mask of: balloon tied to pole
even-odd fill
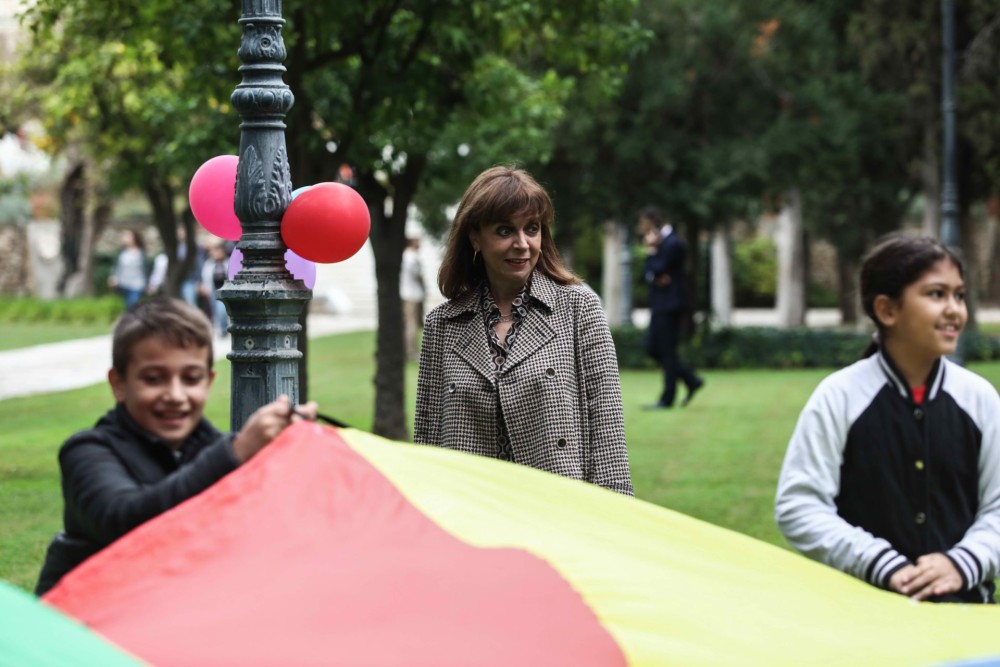
[[[316,272],[315,263],[334,263],[344,261],[358,252],[367,240],[370,230],[370,215],[365,200],[351,187],[342,183],[324,182],[296,189],[281,221],[281,236],[288,250],[285,254],[286,267],[295,278],[301,280],[311,289],[315,283]],[[242,227],[234,208],[238,156],[224,155],[208,159],[193,175],[189,190],[189,202],[194,217],[205,230],[218,237],[237,242],[242,234]],[[242,267],[242,253],[236,248],[230,258],[228,276],[231,280]]]

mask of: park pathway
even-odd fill
[[[107,335],[36,346],[0,352],[0,400],[22,396],[68,390],[91,385],[104,381],[111,364],[111,336]],[[356,317],[341,315],[309,314],[308,333],[310,338],[333,334],[376,329],[374,317]],[[224,359],[230,350],[230,338],[215,340],[214,349],[216,360]]]
[[[68,390],[103,382],[110,366],[111,348],[110,336],[99,336],[0,352],[0,400],[14,397]],[[363,310],[357,314],[310,313],[308,324],[308,336],[313,338],[332,334],[376,329],[376,318],[373,312]],[[773,326],[776,321],[775,311],[765,309],[742,309],[734,312],[733,325],[738,326]],[[816,327],[833,326],[839,324],[839,313],[831,309],[811,309],[807,316],[807,325]],[[978,313],[980,323],[1000,323],[1000,308],[981,308]],[[229,352],[230,339],[215,341],[215,359],[224,359]],[[648,321],[648,311],[636,310],[633,316],[633,325],[645,327]]]

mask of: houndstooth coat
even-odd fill
[[[625,436],[620,383],[613,340],[597,295],[583,285],[561,286],[537,271],[532,278],[530,308],[499,376],[494,378],[494,366],[477,289],[432,310],[426,318],[420,358],[414,434],[414,441],[492,457],[498,456],[495,395],[498,391],[516,462],[572,478],[584,480],[629,495],[633,495]]]

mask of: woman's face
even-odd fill
[[[487,276],[493,289],[503,293],[514,294],[524,286],[538,262],[541,253],[542,233],[541,223],[534,218],[526,215],[519,215],[510,220],[489,223],[470,233],[470,240],[474,249],[481,253]]]

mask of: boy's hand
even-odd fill
[[[263,406],[253,413],[233,441],[233,452],[242,463],[248,461],[283,431],[290,424],[304,419],[315,420],[317,408],[315,401],[300,405],[293,409],[287,396],[281,395],[273,402]]]
[[[890,581],[890,587],[904,595],[916,600],[924,600],[932,597],[936,597],[959,591],[962,586],[962,579],[951,560],[942,553],[931,553],[919,557],[914,565],[906,566],[894,574]]]

